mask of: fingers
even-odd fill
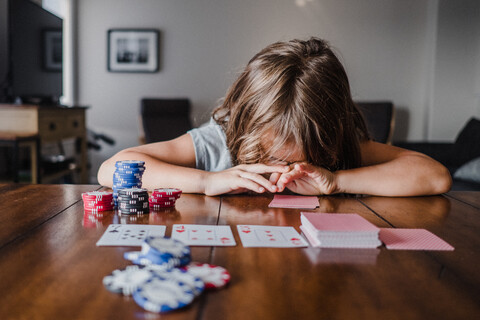
[[[296,165],[295,165],[293,169],[290,171],[286,173],[281,174],[277,182],[278,191],[280,192],[284,190],[288,184],[295,180],[305,176],[305,174],[301,169],[301,168]]]
[[[270,175],[269,180],[271,183],[276,185],[278,181],[281,176],[281,173],[277,172],[274,172]]]
[[[277,192],[278,188],[277,185],[268,180],[261,175],[256,173],[241,171],[238,175],[243,178],[254,182],[259,185],[259,186],[265,188],[259,192],[263,192],[267,190],[271,192]],[[255,191],[257,190],[252,190]]]

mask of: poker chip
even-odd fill
[[[109,211],[114,209],[113,193],[104,191],[92,191],[88,192],[82,193],[82,197],[84,206],[84,210],[90,212],[94,212]]]
[[[218,266],[207,264],[196,263],[192,263],[184,267],[183,269],[195,276],[201,279],[205,284],[205,289],[217,289],[222,287],[228,284],[230,280],[231,276],[225,268]]]
[[[115,293],[119,293],[125,295],[131,295],[137,288],[148,280],[152,277],[152,272],[148,269],[141,268],[135,265],[130,265],[132,266],[128,266],[123,270],[114,270],[110,275],[103,277],[103,283],[107,290]]]
[[[141,251],[124,252],[124,258],[131,261],[135,264],[142,265],[157,265],[164,269],[170,269],[176,267],[185,266],[191,262],[191,252],[189,247],[177,240],[170,238],[147,236],[142,244]]]
[[[169,196],[171,197],[164,197],[160,198],[150,197],[149,198],[150,203],[154,203],[154,204],[158,203],[160,204],[166,202],[172,202],[176,201],[177,198],[175,197]]]
[[[152,193],[152,196],[157,198],[168,197],[172,196],[176,198],[177,199],[181,196],[182,192],[180,189],[174,188],[156,188],[158,189],[154,189]]]
[[[145,253],[150,251],[157,255],[164,255],[171,256],[176,258],[180,258],[187,255],[190,255],[190,248],[182,242],[172,238],[162,237],[147,236],[142,244],[142,252]]]
[[[143,167],[145,163],[144,161],[136,160],[125,160],[121,161],[117,161],[115,164],[115,167],[118,168],[134,168]]]
[[[187,284],[171,279],[166,278],[159,276],[154,276],[133,292],[133,298],[136,303],[144,309],[148,311],[157,313],[166,312],[181,308],[186,306],[192,302],[195,296],[193,292]]]
[[[166,270],[156,269],[155,266],[147,266],[146,269],[151,271],[152,273],[164,278],[171,279],[184,283],[189,286],[191,290],[195,296],[199,296],[203,291],[205,287],[205,283],[198,277],[194,276],[193,274],[183,270],[177,268],[173,269]]]

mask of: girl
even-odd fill
[[[305,41],[297,40],[275,43],[265,48],[251,59],[243,72],[230,88],[223,102],[213,113],[213,117],[208,125],[195,129],[175,139],[131,148],[121,151],[103,163],[98,173],[99,184],[111,187],[116,160],[143,160],[147,169],[143,177],[143,187],[150,189],[161,187],[176,187],[187,193],[201,193],[212,195],[250,191],[261,193],[266,192],[281,192],[286,189],[303,195],[316,195],[340,193],[366,194],[384,196],[411,196],[436,194],[447,192],[451,185],[451,178],[447,169],[436,161],[422,154],[375,142],[370,139],[363,119],[352,100],[347,76],[343,67],[326,42],[316,37]]]

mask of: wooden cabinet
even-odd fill
[[[80,149],[76,166],[80,174],[80,183],[88,183],[88,170],[86,116],[87,107],[48,107],[33,105],[22,105],[0,104],[0,131],[12,134],[18,133],[23,135],[28,134],[38,134],[40,139],[40,144],[44,143],[55,142],[73,138],[77,139]],[[48,180],[48,177],[41,177],[42,180]]]

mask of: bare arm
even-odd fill
[[[423,154],[384,144],[369,141],[361,144],[362,167],[355,169],[339,171],[336,174],[337,188],[339,192],[358,193],[386,196],[407,196],[430,195],[443,193],[449,191],[452,183],[449,171],[441,164],[435,160]]]
[[[220,172],[211,172],[195,169],[195,152],[192,138],[188,133],[172,140],[144,145],[123,150],[104,162],[99,169],[97,177],[100,184],[105,186],[112,187],[116,161],[123,160],[144,160],[146,169],[142,179],[142,187],[149,189],[164,187],[178,188],[187,193],[201,193],[212,195],[250,190],[256,192],[261,193],[267,190],[273,192],[277,191],[277,187],[267,179],[262,176],[262,174],[274,172],[284,172],[290,169],[284,166],[248,165],[239,166]]]

